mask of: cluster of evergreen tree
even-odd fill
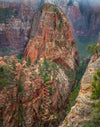
[[[96,126],[100,126],[100,70],[98,70],[94,76],[93,79],[92,85],[93,89],[91,97],[91,99],[96,100],[98,100],[96,104],[95,102],[92,106],[93,108],[93,116],[92,120],[95,125]]]
[[[87,49],[90,53],[92,55],[96,54],[98,58],[100,56],[99,52],[100,54],[100,45],[92,44],[93,45],[88,45],[88,48]]]

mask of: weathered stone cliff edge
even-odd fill
[[[63,123],[60,127],[68,127],[72,125],[75,127],[78,127],[84,123],[89,122],[91,117],[92,109],[91,105],[94,101],[90,99],[92,92],[92,86],[91,86],[93,79],[93,77],[95,73],[99,68],[100,70],[100,57],[98,58],[97,59],[96,55],[94,55],[91,60],[83,77],[81,81],[80,90],[78,97],[77,97],[75,106],[72,107],[70,112],[66,118],[65,119]],[[100,43],[100,37],[98,43],[99,45]]]

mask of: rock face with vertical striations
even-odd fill
[[[30,56],[32,63],[33,63],[36,61],[45,57],[49,60],[60,64],[65,67],[68,66],[72,69],[74,70],[76,65],[78,62],[77,55],[78,57],[77,48],[75,42],[72,35],[71,25],[66,16],[59,8],[53,5],[49,4],[44,4],[40,9],[38,13],[34,16],[33,25],[32,23],[32,28],[29,41],[25,50],[24,54],[24,58]]]
[[[2,56],[10,54],[16,54],[16,55],[22,52],[25,48],[29,37],[31,26],[31,22],[33,18],[34,14],[38,9],[40,5],[40,1],[38,0],[37,1],[32,3],[30,7],[29,3],[27,6],[26,4],[28,3],[20,2],[22,3],[17,3],[14,1],[10,3],[11,2],[5,2],[5,7],[2,6],[2,1],[0,4],[1,4],[0,9],[0,55]]]
[[[76,45],[74,40],[72,36],[71,26],[65,14],[57,7],[53,5],[49,4],[44,4],[39,11],[35,16],[33,21],[31,33],[29,41],[25,50],[24,55],[25,60],[18,61],[15,57],[6,57],[0,58],[0,79],[1,77],[0,84],[1,82],[0,91],[0,126],[12,127],[15,126],[15,127],[22,126],[31,127],[35,126],[38,127],[41,125],[44,127],[49,127],[53,126],[54,127],[58,126],[60,121],[63,117],[63,111],[70,95],[71,91],[74,86],[76,82],[76,69],[78,62],[78,54]],[[35,65],[31,67],[31,60],[33,65]],[[29,56],[31,58],[30,62]],[[37,62],[33,64],[36,60]]]

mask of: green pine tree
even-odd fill
[[[93,89],[91,97],[91,99],[96,100],[100,100],[100,70],[98,70],[94,76],[93,79],[92,87]],[[99,103],[95,103],[92,105],[93,109],[93,119],[92,120],[94,124],[95,122],[95,126],[98,126],[96,127],[100,126],[100,101],[97,102]]]
[[[29,55],[28,58],[25,60],[27,61],[26,65],[29,66],[31,65],[31,59]]]
[[[97,56],[98,57],[99,57],[100,49],[100,45],[92,44],[93,45],[88,45],[87,49],[90,53],[92,55],[96,54]]]

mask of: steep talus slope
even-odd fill
[[[45,57],[49,60],[60,64],[63,66],[67,67],[68,66],[72,69],[74,70],[76,65],[75,66],[75,62],[77,64],[78,63],[77,58],[78,57],[77,48],[74,40],[72,34],[71,26],[65,14],[57,7],[53,5],[48,4],[44,4],[40,9],[38,13],[35,16],[33,22],[30,38],[27,46],[24,53],[24,58],[30,56],[30,57],[33,64],[36,60],[41,59]]]

